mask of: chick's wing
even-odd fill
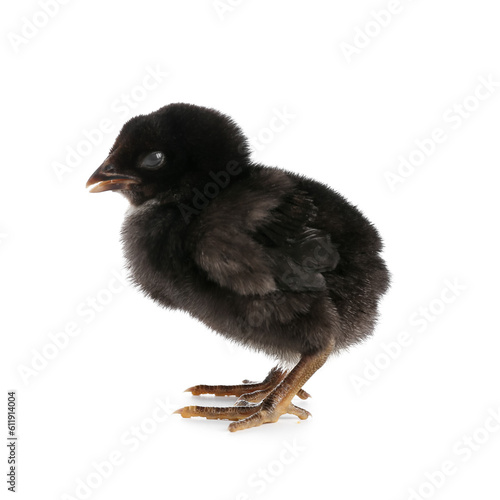
[[[286,290],[299,292],[326,290],[326,283],[323,273],[334,270],[339,261],[339,254],[329,235],[323,230],[313,227],[316,218],[317,210],[312,200],[302,191],[294,190],[280,197],[278,202],[264,196],[259,198],[258,193],[241,197],[231,210],[217,212],[220,207],[214,207],[204,219],[195,252],[195,261],[211,281],[242,295],[263,295],[280,290]]]

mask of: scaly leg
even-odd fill
[[[232,407],[212,407],[192,406],[181,408],[175,412],[186,418],[197,416],[213,419],[227,419],[237,421],[229,424],[229,430],[232,432],[258,426],[264,423],[272,423],[277,421],[281,415],[288,413],[296,415],[301,419],[306,419],[311,414],[307,411],[292,404],[292,399],[311,376],[323,365],[333,349],[333,343],[328,348],[311,354],[303,355],[297,365],[284,377],[278,383],[264,398],[259,404],[253,404],[245,400]]]
[[[197,385],[189,388],[184,392],[190,392],[194,395],[208,394],[212,394],[216,396],[241,396],[244,400],[255,402],[260,401],[272,391],[287,375],[286,371],[279,367],[274,367],[262,382],[252,382],[244,379],[243,384],[233,385]],[[301,389],[297,395],[302,399],[306,399],[311,396],[305,391]]]

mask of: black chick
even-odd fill
[[[389,286],[389,274],[380,254],[382,243],[376,229],[358,210],[337,193],[321,183],[283,170],[254,163],[250,160],[248,142],[239,127],[228,117],[212,109],[181,103],[166,106],[151,114],[134,117],[124,125],[107,158],[87,183],[92,192],[118,191],[132,203],[122,228],[124,250],[133,281],[144,293],[165,307],[184,310],[217,332],[229,339],[276,357],[280,362],[262,382],[228,386],[197,386],[187,389],[194,394],[241,395],[235,406],[225,408],[192,406],[177,410],[184,417],[200,416],[211,418],[235,420],[228,429],[234,431],[277,421],[282,414],[291,413],[304,420],[310,413],[292,403],[293,396],[308,397],[302,386],[331,354],[366,338],[372,331],[376,320],[378,301]],[[290,362],[296,365],[290,370],[283,367]]]

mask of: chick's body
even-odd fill
[[[196,197],[196,190],[185,201],[184,212],[179,207],[179,201],[166,194],[129,211],[123,226],[123,243],[134,281],[147,294],[164,306],[183,309],[229,339],[248,345],[283,359],[296,359],[301,354],[323,348],[334,338],[337,350],[362,339],[372,331],[376,316],[378,299],[387,287],[387,272],[379,254],[381,243],[376,231],[360,212],[333,191],[314,181],[275,169],[254,165],[244,174],[231,179],[198,215],[187,212]],[[286,222],[285,234],[269,234],[275,224],[283,224],[283,218]]]

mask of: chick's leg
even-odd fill
[[[260,401],[272,391],[284,378],[288,372],[279,367],[274,367],[262,382],[252,382],[244,379],[243,384],[233,385],[197,385],[189,388],[184,392],[190,392],[194,395],[208,394],[212,394],[216,396],[241,396],[243,400],[250,402],[255,402]],[[301,390],[299,396],[302,400],[310,397],[307,392]]]
[[[190,406],[179,409],[175,412],[186,418],[198,416],[210,419],[225,419],[237,421],[230,424],[229,430],[233,432],[267,423],[276,422],[280,416],[287,413],[295,415],[301,419],[305,419],[311,416],[309,412],[292,404],[293,397],[298,394],[304,384],[312,375],[317,370],[323,365],[333,349],[333,345],[328,348],[312,354],[303,355],[300,361],[289,373],[273,379],[276,384],[267,394],[263,394],[263,399],[260,403],[256,404],[249,401],[252,395],[248,394],[239,399],[234,407],[214,407]]]

